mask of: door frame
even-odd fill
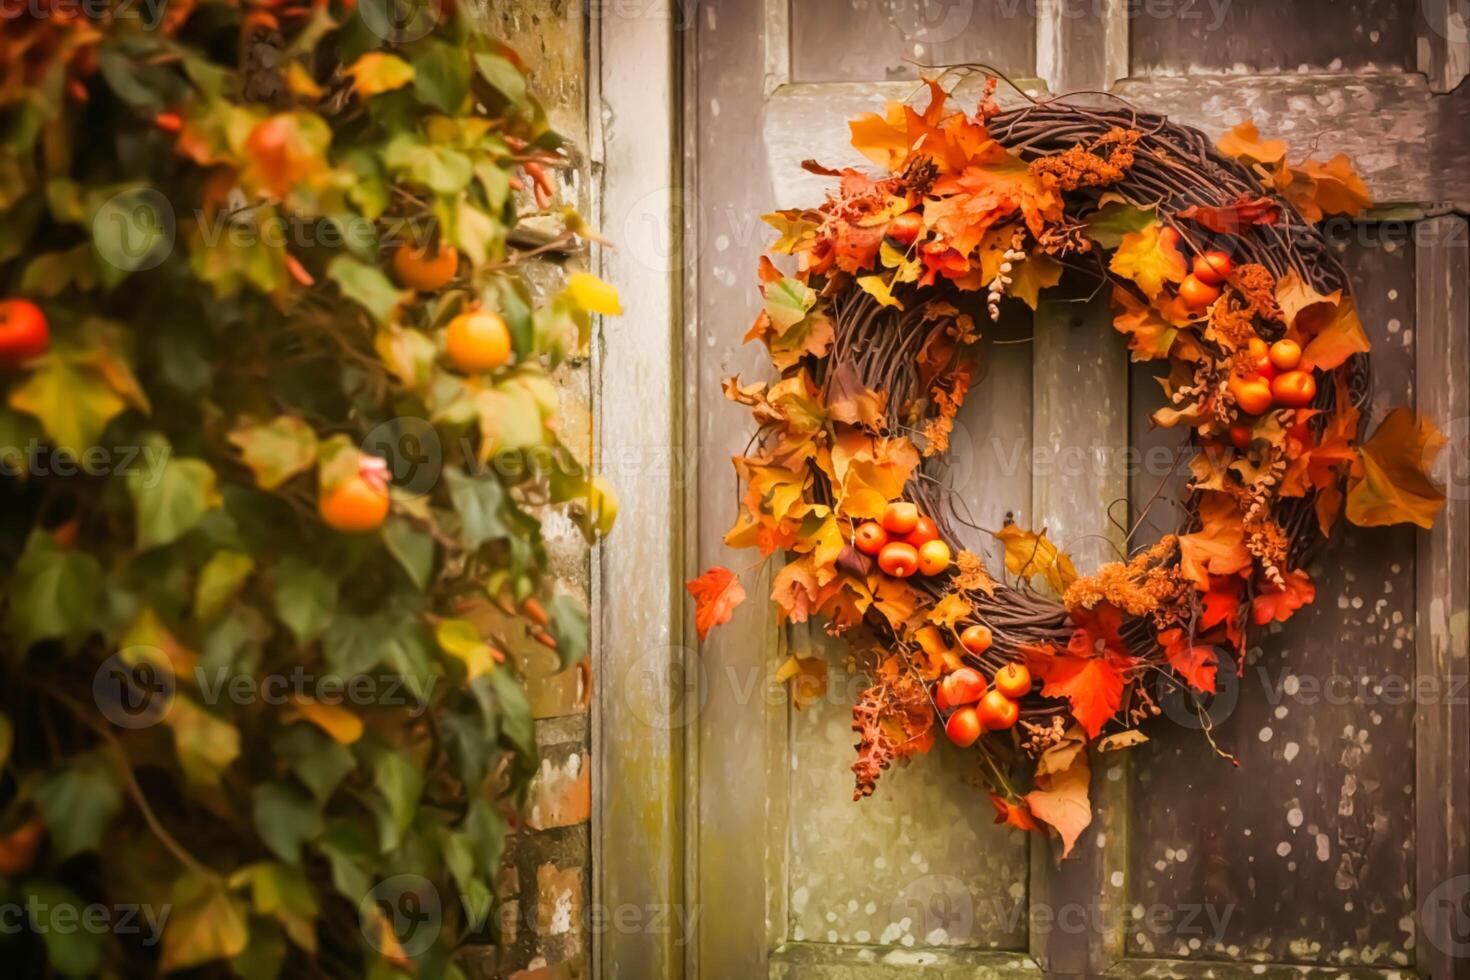
[[[671,0],[665,17],[594,14],[590,116],[601,187],[598,225],[623,248],[601,251],[600,272],[622,288],[626,317],[602,325],[594,355],[598,463],[613,474],[623,502],[617,531],[599,548],[594,577],[597,680],[593,709],[594,793],[594,908],[606,918],[622,906],[674,910],[707,922],[730,908],[707,909],[704,903],[759,902],[757,929],[768,947],[770,976],[886,976],[862,949],[832,947],[824,959],[809,945],[786,942],[782,898],[701,890],[700,866],[701,725],[688,707],[701,705],[699,650],[681,584],[700,566],[700,525],[712,519],[699,499],[700,466],[717,466],[719,454],[700,442],[701,257],[712,211],[698,201],[700,122],[711,111],[699,40],[706,29],[704,4]],[[1420,0],[1419,74],[1341,77],[1356,93],[1322,128],[1364,165],[1371,186],[1392,200],[1376,216],[1416,220],[1416,408],[1440,420],[1470,420],[1470,262],[1466,246],[1470,175],[1465,170],[1403,167],[1379,154],[1391,122],[1413,114],[1434,146],[1470,148],[1470,91],[1435,99],[1461,85],[1470,66],[1470,46],[1454,30],[1455,0]],[[1061,0],[1039,0],[1036,62],[1046,90],[1107,89],[1185,117],[1220,91],[1190,78],[1129,78],[1127,0],[1105,0],[1097,17],[1062,16]],[[1443,702],[1416,707],[1417,894],[1421,900],[1451,874],[1470,872],[1470,708]],[[1419,534],[1416,672],[1421,676],[1464,677],[1470,674],[1470,501],[1452,498],[1436,528]],[[846,101],[866,109],[895,84],[803,84],[790,79],[789,0],[753,0],[717,8],[722,41],[743,30],[758,34],[747,93],[770,98],[759,113],[798,112],[803,100]],[[625,930],[609,922],[591,930],[598,976],[634,978],[720,976],[721,941],[701,945],[680,928]],[[1012,954],[939,954],[934,976],[991,968],[1035,976],[1039,960],[1067,974],[1101,974],[1122,963],[1122,936],[1098,934],[1069,949],[1033,947],[1030,959]],[[1101,848],[1057,871],[1046,844],[1033,849],[1034,897],[1105,883],[1126,853],[1121,825]],[[1251,112],[1266,126],[1290,112],[1301,78],[1285,75],[1236,78],[1225,111]],[[1438,951],[1424,930],[1445,928],[1447,911],[1421,908],[1415,969],[1436,979],[1470,977],[1470,962]],[[1036,501],[1042,523],[1106,523],[1077,501]],[[784,712],[767,708],[752,723],[771,756],[786,730]],[[773,833],[754,856],[770,878],[784,875],[784,834]],[[1090,421],[1063,417],[1065,399],[1048,406],[1039,374],[1036,430]],[[641,230],[665,234],[670,252],[655,262],[624,234]],[[1253,967],[1215,962],[1167,964],[1171,970],[1213,969],[1212,976],[1261,976]],[[1126,397],[1127,378],[1100,360],[1096,381]],[[760,617],[768,655],[783,640],[768,617]],[[1098,798],[1125,824],[1125,800]],[[1321,975],[1380,976],[1382,971],[1332,969]],[[1094,790],[1114,794],[1127,778],[1102,781]],[[1129,973],[1147,970],[1149,961],[1129,958]],[[662,450],[666,468],[643,465]],[[784,801],[767,799],[778,817]],[[736,929],[733,944],[753,937]]]

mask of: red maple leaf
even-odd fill
[[[718,566],[712,568],[703,575],[687,583],[686,590],[696,599],[696,627],[700,639],[704,640],[713,627],[728,622],[735,607],[745,600],[746,594],[735,574],[726,568]]]
[[[1274,225],[1279,215],[1278,207],[1272,199],[1264,196],[1251,197],[1243,194],[1229,205],[1222,207],[1194,205],[1179,212],[1179,217],[1190,219],[1217,233],[1238,235],[1242,228],[1252,225]]]
[[[1071,647],[1080,645],[1076,633],[1067,652],[1053,645],[1021,647],[1030,672],[1044,681],[1042,696],[1068,699],[1073,717],[1083,726],[1090,738],[1096,738],[1106,723],[1116,715],[1121,705],[1124,682],[1123,673],[1134,664],[1132,657],[1108,651],[1094,655],[1078,656],[1070,653]]]
[[[1252,601],[1252,616],[1256,625],[1263,625],[1272,621],[1284,622],[1292,616],[1295,611],[1315,600],[1315,586],[1305,571],[1297,570],[1286,575],[1284,588],[1260,593]]]
[[[1189,685],[1202,692],[1213,693],[1217,690],[1216,675],[1218,656],[1211,646],[1195,644],[1183,629],[1173,628],[1159,633],[1158,639],[1165,652],[1171,666]]]

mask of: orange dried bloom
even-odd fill
[[[1245,298],[1252,312],[1266,319],[1280,321],[1282,314],[1275,298],[1276,278],[1261,264],[1249,263],[1238,267],[1232,277],[1231,282]]]
[[[1033,176],[1050,175],[1058,189],[1068,191],[1083,187],[1107,186],[1121,181],[1134,161],[1134,147],[1141,134],[1135,131],[1115,128],[1097,141],[1094,147],[1090,149],[1078,144],[1059,154],[1034,160],[1028,168]],[[1097,152],[1107,147],[1106,158]]]
[[[1153,546],[1127,562],[1114,562],[1106,564],[1093,575],[1077,579],[1065,592],[1064,603],[1070,612],[1080,609],[1090,610],[1106,602],[1133,617],[1150,613],[1176,597],[1184,585],[1171,567],[1164,564],[1177,550],[1177,537],[1168,534]]]

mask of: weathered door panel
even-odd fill
[[[779,636],[756,583],[750,601],[702,649],[705,695],[691,737],[691,899],[703,910],[691,968],[708,978],[1034,975],[1279,976],[1465,976],[1467,961],[1424,939],[1423,898],[1465,867],[1467,724],[1464,705],[1406,701],[1392,684],[1465,672],[1464,611],[1470,584],[1464,503],[1455,502],[1436,532],[1349,531],[1317,563],[1319,603],[1309,612],[1260,636],[1232,706],[1217,702],[1214,741],[1241,764],[1218,757],[1182,705],[1165,704],[1150,743],[1094,766],[1095,825],[1060,870],[1051,843],[997,833],[963,755],[942,746],[907,770],[885,774],[873,799],[852,803],[850,705],[858,683],[845,677],[842,648],[806,634]],[[690,373],[698,398],[698,565],[744,565],[720,540],[735,508],[728,458],[745,447],[747,418],[719,392],[726,373],[763,374],[764,357],[738,342],[759,304],[750,273],[766,238],[758,213],[820,199],[824,182],[799,170],[802,159],[862,165],[846,142],[848,117],[914,93],[915,65],[984,60],[1045,90],[1110,89],[1219,133],[1249,114],[1300,152],[1350,153],[1379,197],[1420,214],[1447,201],[1470,207],[1470,174],[1455,163],[1470,142],[1470,93],[1432,95],[1455,87],[1466,63],[1464,39],[1443,2],[1165,4],[856,0],[767,0],[706,7],[688,43],[690,201],[698,219],[691,271]],[[994,356],[954,436],[951,483],[979,526],[997,528],[1008,511],[1068,544],[1084,567],[1176,527],[1177,509],[1148,502],[1160,479],[1180,480],[1175,437],[1146,424],[1161,395],[1146,366],[1132,366],[1104,311],[1081,304],[1045,303],[1032,324],[986,325]],[[1467,297],[1443,286],[1466,278],[1461,219],[1441,218],[1431,247],[1416,247],[1406,223],[1338,228],[1374,349],[1378,407],[1414,399],[1445,421],[1467,414]],[[830,693],[801,713],[772,693],[769,674],[788,648],[817,645],[832,664]],[[1352,687],[1303,695],[1303,685]]]

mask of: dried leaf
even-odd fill
[[[1139,232],[1124,234],[1122,243],[1114,254],[1108,266],[1112,272],[1136,282],[1150,299],[1158,297],[1167,283],[1182,281],[1188,271],[1186,260],[1176,245],[1177,235],[1157,221]]]
[[[1082,832],[1091,822],[1092,816],[1089,795],[1090,771],[1086,752],[1079,752],[1068,769],[1063,772],[1036,777],[1037,789],[1025,795],[1024,800],[1033,816],[1053,828],[1061,838],[1063,846],[1062,855],[1064,859],[1070,854]]]
[[[801,657],[794,655],[788,657],[776,673],[775,678],[778,683],[787,683],[795,706],[799,710],[819,701],[826,693],[828,686],[828,666],[825,660],[817,657]]]
[[[726,568],[717,566],[711,569],[701,576],[687,583],[686,588],[696,601],[696,627],[700,639],[704,640],[713,627],[728,622],[735,608],[746,599],[746,594],[735,574]]]
[[[1400,523],[1413,523],[1423,528],[1430,528],[1445,501],[1444,489],[1435,485],[1428,473],[1446,440],[1431,421],[1406,408],[1399,408],[1391,412],[1360,451],[1361,466],[1349,482],[1346,504],[1347,519],[1360,526],[1378,526]]]

